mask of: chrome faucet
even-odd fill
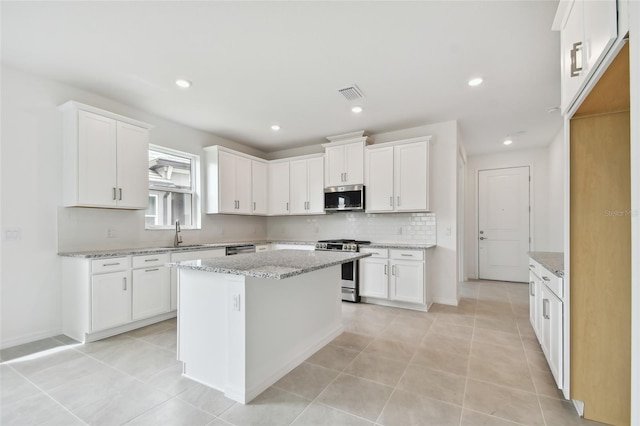
[[[179,247],[179,245],[183,242],[180,234],[181,230],[180,228],[180,224],[179,220],[176,220],[175,225],[174,248],[175,247]]]

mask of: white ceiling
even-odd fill
[[[449,120],[458,120],[467,152],[474,154],[506,149],[501,143],[506,135],[521,132],[509,150],[547,145],[562,126],[560,114],[546,111],[560,103],[559,34],[550,30],[558,1],[515,1],[265,2],[148,1],[138,2],[2,2],[2,63],[80,87],[177,122],[240,142],[265,152],[325,142],[324,137],[363,129],[371,134]],[[349,102],[336,90],[356,83],[365,95],[361,103],[365,110],[359,115],[352,114]],[[194,81],[189,90],[179,89],[173,82],[178,76]],[[485,84],[473,89],[467,85],[468,78],[482,76]],[[283,127],[278,133],[269,128],[275,121]]]

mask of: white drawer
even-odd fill
[[[563,298],[563,279],[558,277],[543,267],[540,267],[541,273],[541,277],[542,281],[554,294],[560,298]]]
[[[137,256],[133,256],[132,261],[133,268],[140,268],[156,266],[163,266],[165,264],[170,262],[170,257],[169,253],[160,253],[162,254],[143,255]]]
[[[378,248],[360,248],[359,252],[364,253],[371,253],[373,258],[388,258],[389,251],[388,249]]]
[[[402,250],[392,249],[390,254],[390,258],[393,259],[418,260],[424,260],[424,250]]]
[[[538,262],[531,258],[530,257],[528,263],[529,271],[531,272],[537,276],[539,279],[541,276],[541,271],[542,267]]]
[[[125,270],[129,268],[129,257],[108,258],[104,258],[93,260],[91,264],[92,274],[98,274],[116,271],[120,271]]]

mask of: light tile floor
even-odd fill
[[[344,333],[312,356],[248,405],[237,404],[216,391],[181,377],[181,365],[176,359],[176,321],[170,320],[87,345],[59,346],[71,342],[63,336],[28,346],[2,351],[0,421],[2,425],[218,425],[457,425],[522,425],[543,426],[597,424],[578,417],[570,402],[563,400],[554,382],[528,320],[528,288],[521,284],[479,281],[462,284],[462,301],[458,307],[435,305],[426,313],[362,304],[343,304]],[[30,349],[49,349],[52,353],[35,359],[19,358]]]

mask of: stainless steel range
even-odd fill
[[[359,290],[359,284],[358,261],[351,262],[342,264],[342,300],[356,303],[360,301]],[[323,240],[316,242],[315,250],[329,251],[358,252],[360,245],[365,245],[370,244],[370,241],[362,241],[343,239],[335,240]]]

